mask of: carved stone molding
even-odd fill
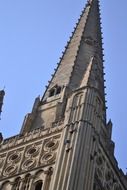
[[[29,159],[25,161],[24,161],[22,165],[22,170],[28,170],[34,168],[36,164],[36,160],[34,159]]]
[[[11,154],[10,154],[7,160],[8,163],[12,163],[10,162],[15,163],[16,163],[20,161],[21,157],[21,153],[19,152],[15,152]]]
[[[15,165],[10,165],[6,167],[3,173],[4,176],[9,176],[14,175],[17,171],[17,166]]]
[[[52,151],[57,149],[59,144],[57,140],[53,139],[50,139],[49,141],[44,144],[44,149],[45,151],[49,151],[52,150]]]
[[[39,154],[39,147],[32,145],[34,146],[30,147],[26,150],[25,156],[28,157],[32,157],[30,156],[35,157]]]
[[[54,152],[50,153],[45,153],[42,157],[40,161],[42,165],[45,164],[43,165],[48,164],[49,164],[53,163],[56,159],[56,153],[52,153]]]

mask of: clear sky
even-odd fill
[[[6,95],[5,97],[2,118],[0,122],[0,128],[5,138],[18,134],[20,130],[25,114],[31,111],[31,110],[35,97],[39,95],[43,95],[45,88],[45,86],[50,79],[57,62],[59,62],[59,58],[62,54],[65,45],[85,4],[87,0],[45,0],[0,0],[0,78],[0,90],[5,86]],[[127,153],[126,149],[127,145],[127,129],[126,125],[127,121],[127,64],[126,56],[127,48],[127,13],[126,9],[127,5],[127,1],[125,0],[118,1],[114,0],[106,1],[108,0],[101,0],[101,6],[102,20],[105,54],[106,90],[107,93],[108,117],[112,119],[114,125],[113,130],[113,139],[116,144],[115,154],[119,162],[119,165],[125,172],[127,167]]]

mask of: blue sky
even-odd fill
[[[85,0],[65,0],[61,1],[57,0],[52,1],[50,0],[42,1],[44,0],[0,0],[0,66],[1,70],[0,79],[0,90],[5,86],[6,93],[1,121],[0,122],[0,128],[5,138],[18,134],[20,130],[25,114],[31,111],[31,110],[35,97],[39,95],[43,95],[45,88],[45,86],[50,79],[57,62],[59,62],[59,57],[60,57],[68,39],[86,2]],[[121,167],[126,171],[127,163],[127,156],[126,152],[127,142],[127,129],[126,125],[127,113],[127,71],[126,55],[127,49],[127,36],[126,38],[127,30],[127,10],[126,12],[127,2],[124,0],[119,1],[113,0],[109,1],[105,0],[101,0],[101,6],[102,20],[105,54],[106,90],[107,93],[108,117],[112,119],[114,125],[113,130],[113,139],[116,143],[115,153]]]

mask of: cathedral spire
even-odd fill
[[[0,189],[5,190],[16,189],[59,190],[127,190],[127,176],[124,176],[122,170],[118,168],[118,164],[114,156],[114,144],[111,139],[112,129],[112,124],[111,119],[107,124],[106,119],[106,112],[105,105],[103,63],[102,41],[98,0],[89,0],[84,10],[73,34],[68,44],[58,67],[52,79],[42,100],[38,96],[36,99],[31,113],[26,116],[22,127],[21,134],[5,140],[3,140],[0,134]]]
[[[101,28],[100,23],[100,19],[99,4],[98,0],[89,0],[86,5],[75,28],[71,38],[67,45],[59,64],[49,84],[43,97],[42,101],[47,99],[51,92],[53,87],[58,86],[62,88],[63,86],[67,86],[70,90],[74,90],[78,88],[81,84],[87,68],[89,63],[90,63],[91,58],[94,57],[95,62],[99,63],[98,64],[98,68],[95,69],[101,68],[100,69],[101,71],[100,75],[103,75],[103,60],[102,43]],[[101,84],[100,89],[102,92],[104,88],[103,80],[101,80]]]
[[[82,88],[86,88],[93,89],[97,93],[100,98],[104,113],[104,120],[106,121],[105,99],[104,86],[103,62],[102,39],[100,20],[99,4],[98,0],[92,0],[88,1],[73,32],[72,36],[67,44],[65,51],[51,80],[42,99],[38,101],[37,107],[33,109],[32,113],[28,115],[24,122],[22,129],[23,132],[37,128],[44,127],[44,128],[51,127],[56,123],[57,123],[65,118],[65,112],[68,99],[74,92]]]

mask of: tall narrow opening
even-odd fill
[[[23,185],[22,190],[28,190],[30,185],[31,175],[29,174],[25,177]]]
[[[13,186],[13,190],[19,190],[21,181],[21,180],[20,176],[19,178],[16,178],[16,179]]]
[[[56,95],[57,95],[61,93],[61,87],[57,87],[56,91]]]
[[[42,188],[43,184],[42,181],[37,181],[39,182],[36,182],[35,186],[35,190],[44,190]]]

